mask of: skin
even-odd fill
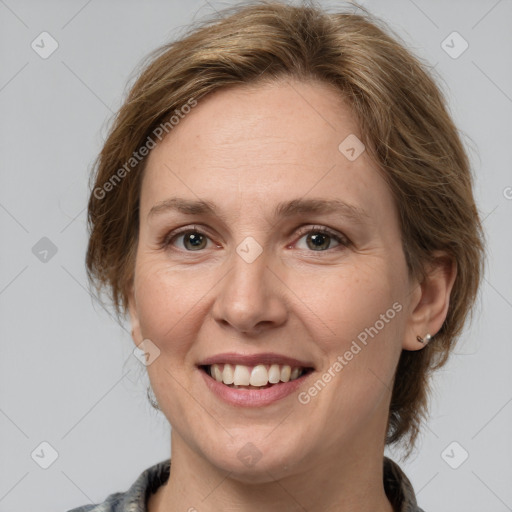
[[[436,334],[445,320],[456,268],[442,257],[422,284],[409,278],[401,243],[397,210],[385,181],[364,151],[355,161],[349,161],[337,148],[349,134],[360,134],[355,118],[333,89],[321,82],[281,81],[220,90],[204,98],[149,155],[140,197],[140,228],[134,281],[129,307],[134,343],[149,339],[161,350],[159,356],[146,368],[159,405],[172,427],[172,468],[169,480],[148,501],[149,512],[241,510],[246,511],[393,511],[383,488],[382,459],[393,376],[401,351],[422,349],[415,335]],[[313,362],[316,372],[299,391],[306,390],[344,354],[362,331],[371,326],[397,302],[403,307],[308,404],[300,404],[296,393],[265,407],[241,409],[224,403],[207,389],[196,365],[206,357],[225,352],[251,353],[274,352]],[[277,202],[299,198],[339,199],[364,209],[369,216],[364,225],[335,214],[302,214],[287,218],[272,218],[272,211]],[[221,216],[168,212],[148,218],[150,208],[170,197],[211,200],[219,207]],[[173,230],[196,225],[206,236],[198,251],[183,233],[164,249],[158,241]],[[347,247],[329,237],[316,251],[307,230],[316,226],[326,227],[351,240]],[[252,264],[241,258],[235,248],[247,237],[255,238],[264,251]],[[251,468],[243,464],[236,453],[250,441],[262,456]]]

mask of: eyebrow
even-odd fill
[[[317,214],[327,214],[334,213],[347,218],[359,224],[363,224],[371,218],[364,209],[355,206],[338,199],[305,199],[301,198],[278,203],[274,209],[273,214],[274,218],[287,218],[295,215],[316,213]],[[214,215],[224,220],[224,216],[220,214],[218,207],[212,201],[202,200],[192,200],[176,197],[161,201],[152,207],[148,214],[148,218],[171,211],[177,211],[184,214],[191,215]]]

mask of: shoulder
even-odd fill
[[[396,512],[424,512],[418,505],[412,485],[406,475],[396,463],[387,457],[384,457],[384,483],[385,491]]]
[[[110,494],[102,503],[84,505],[67,512],[147,512],[146,506],[147,500],[150,494],[155,493],[157,489],[167,481],[170,471],[170,459],[166,459],[144,470],[127,491]]]
[[[78,507],[68,511],[69,512],[121,512],[123,509],[119,507],[127,493],[118,492],[110,495],[107,498],[104,502],[97,504],[91,504]]]

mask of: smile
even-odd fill
[[[231,353],[222,354],[203,360],[197,367],[208,389],[218,398],[232,406],[253,407],[262,407],[278,401],[295,392],[314,371],[313,365],[308,362],[273,354],[261,354],[245,355]]]
[[[260,364],[253,366],[226,364],[215,364],[204,366],[204,371],[217,381],[235,389],[249,389],[266,388],[279,383],[284,383],[295,380],[306,373],[309,369],[302,367],[292,367],[289,365],[282,365],[276,364],[268,365]]]

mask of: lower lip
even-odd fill
[[[276,384],[270,387],[262,389],[240,389],[232,388],[212,378],[204,371],[199,369],[208,388],[216,395],[224,401],[231,405],[243,407],[262,407],[276,402],[288,396],[296,391],[304,382],[311,372],[304,375],[292,381]]]

